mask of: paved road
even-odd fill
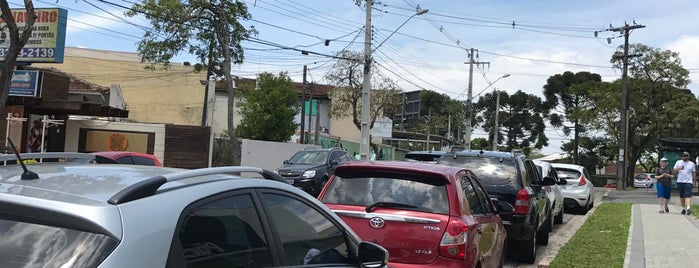
[[[619,191],[621,190],[610,190],[609,195],[605,198],[605,202],[617,202],[637,204],[657,204],[658,202],[655,188],[631,188],[631,190]]]
[[[584,222],[587,217],[582,215],[565,213],[563,220],[563,224],[554,224],[554,227],[550,235],[548,246],[537,246],[537,256],[536,261],[532,264],[520,263],[514,260],[508,258],[507,262],[504,265],[504,267],[518,267],[535,268],[540,263],[546,259],[549,261],[553,258],[560,248],[565,245],[570,238]],[[595,206],[601,203],[602,197],[607,191],[603,189],[596,189]]]

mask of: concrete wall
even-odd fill
[[[83,129],[111,130],[116,131],[129,131],[155,133],[154,155],[156,155],[162,162],[164,159],[165,135],[165,124],[134,123],[120,122],[113,122],[102,120],[67,120],[66,129],[65,152],[77,152],[79,143],[80,130]]]
[[[241,160],[241,165],[259,167],[270,170],[275,170],[282,166],[284,160],[290,159],[296,152],[308,147],[315,148],[320,148],[319,146],[303,144],[272,142],[242,139]]]
[[[114,85],[121,88],[124,100],[129,111],[129,121],[141,122],[166,123],[181,125],[201,125],[205,86],[201,84],[199,80],[206,80],[206,72],[195,73],[193,66],[172,65],[169,70],[144,70],[145,64],[140,62],[139,55],[135,53],[89,49],[66,47],[64,63],[60,64],[51,64],[33,63],[34,67],[54,68],[95,84],[106,86]]]

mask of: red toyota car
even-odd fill
[[[379,244],[389,251],[389,267],[501,267],[504,261],[506,232],[499,214],[513,212],[512,206],[504,202],[491,200],[474,174],[462,168],[413,162],[383,161],[368,162],[352,162],[338,166],[318,198],[345,221],[362,239]]]

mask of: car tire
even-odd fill
[[[519,261],[522,262],[532,264],[534,263],[536,259],[537,235],[536,229],[535,228],[534,233],[534,234],[531,240],[527,241],[521,241],[522,244],[520,248],[523,249],[519,251]]]
[[[587,214],[588,210],[589,212],[590,207],[590,203],[589,203],[581,207],[580,208],[580,214],[583,215]]]
[[[564,206],[562,206],[561,209],[558,214],[554,216],[554,223],[557,224],[562,224],[563,222]]]
[[[552,229],[552,220],[550,215],[550,213],[541,229],[537,232],[537,244],[540,245],[547,245],[549,241],[549,235]]]

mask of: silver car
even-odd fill
[[[556,183],[555,185],[547,186],[542,187],[546,191],[548,199],[552,205],[552,209],[551,214],[555,216],[553,216],[553,220],[555,224],[563,224],[563,215],[565,210],[564,201],[562,190],[568,182],[565,179],[559,178],[557,172],[549,162],[542,161],[538,160],[532,160],[537,167],[538,172],[540,173],[541,177],[549,177],[553,178]]]
[[[568,182],[562,190],[562,192],[564,199],[564,205],[568,208],[578,209],[581,214],[586,214],[588,210],[594,206],[594,187],[589,179],[590,176],[585,167],[578,165],[568,164],[552,163],[552,165],[558,174],[559,178],[565,179]]]
[[[14,155],[0,155],[0,164],[4,162],[8,166],[0,166],[0,267],[276,267],[380,267],[385,266],[388,258],[386,250],[374,244],[360,241],[357,235],[338,217],[313,197],[287,183],[273,172],[253,167],[220,167],[191,170],[158,167],[112,164],[97,164],[66,160],[78,154],[73,153],[57,162],[44,158],[42,163],[27,164],[25,169],[18,165]],[[251,177],[236,176],[232,173],[257,174]]]

